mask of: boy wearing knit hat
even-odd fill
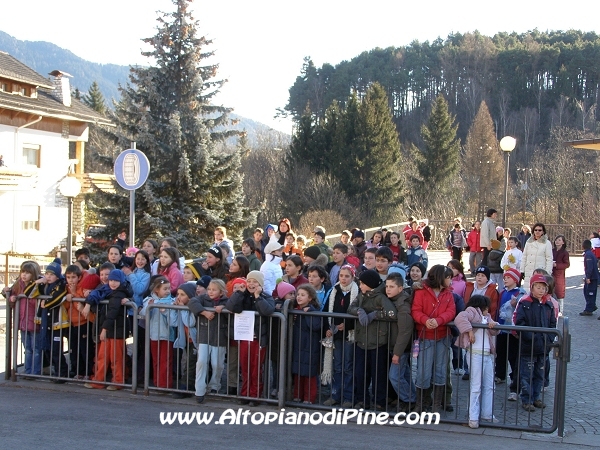
[[[535,412],[536,408],[543,409],[545,405],[540,398],[541,390],[544,382],[545,366],[554,335],[542,333],[520,332],[520,350],[519,375],[521,386],[521,398],[523,409],[529,412]],[[544,275],[534,274],[530,279],[530,294],[523,297],[518,303],[513,317],[515,325],[520,326],[550,328],[556,328],[556,318],[550,297],[548,293],[548,284]]]
[[[356,408],[369,408],[372,403],[369,393],[369,385],[373,382],[373,389],[375,408],[379,410],[385,409],[387,403],[386,394],[388,382],[387,377],[387,364],[389,360],[389,350],[388,343],[390,335],[390,323],[372,323],[376,319],[392,322],[396,322],[396,308],[381,289],[376,289],[383,283],[376,270],[365,270],[360,275],[360,291],[355,300],[348,309],[348,314],[359,317],[355,326],[355,341],[357,345],[355,353],[355,364]]]
[[[507,366],[506,361],[508,360],[511,371],[510,375],[511,383],[509,387],[510,391],[508,398],[509,401],[516,401],[519,386],[518,365],[518,357],[519,339],[512,334],[506,331],[501,331],[497,338],[496,348],[497,354],[495,372],[496,383],[501,383],[506,380],[507,370]],[[521,287],[519,287],[520,279],[520,271],[515,268],[509,268],[503,273],[504,288],[500,294],[498,320],[501,325],[513,325],[513,317],[514,311],[519,301],[527,292]]]

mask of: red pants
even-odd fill
[[[239,361],[242,377],[242,385],[240,395],[258,398],[263,387],[262,382],[263,365],[265,360],[267,347],[260,347],[259,340],[255,339],[252,341],[239,341]]]
[[[303,401],[312,403],[312,404],[316,403],[317,395],[317,376],[312,377],[302,376],[294,374],[293,379],[293,386],[294,390],[293,395],[294,399],[299,399]]]
[[[112,339],[108,338],[103,341],[99,341],[96,354],[96,367],[93,379],[96,381],[105,381],[109,363],[112,371],[112,382],[118,384],[124,384],[124,359],[125,339]],[[94,384],[95,388],[101,389],[105,387],[104,385]]]
[[[173,352],[174,354],[173,342],[166,340],[151,340],[150,343],[153,368],[153,382],[155,387],[166,388],[173,388]]]

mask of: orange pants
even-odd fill
[[[96,367],[94,377],[94,381],[105,381],[109,363],[112,371],[112,383],[119,384],[124,384],[124,359],[125,339],[111,339],[109,338],[98,342],[96,357]],[[105,388],[105,385],[93,384],[94,387],[100,389]]]

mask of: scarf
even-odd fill
[[[330,384],[332,380],[333,368],[333,347],[328,346],[325,349],[323,369],[321,376],[321,384],[324,385]],[[358,294],[358,285],[354,282],[347,288],[343,288],[338,282],[332,289],[329,298],[329,312],[332,313],[334,307],[337,290],[337,285],[344,294],[350,291],[350,304],[355,300]],[[328,320],[330,328],[333,321],[333,317],[329,317]]]

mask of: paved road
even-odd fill
[[[97,442],[117,447],[125,445],[119,437],[135,430],[140,442],[152,448],[164,446],[169,440],[164,436],[173,436],[173,432],[165,432],[158,422],[158,410],[195,410],[194,406],[159,396],[159,406],[140,395],[132,396],[124,392],[118,392],[111,396],[103,390],[97,397],[89,397],[94,394],[70,384],[59,386],[44,382],[3,383],[3,373],[0,377],[0,411],[4,413],[1,417],[15,417],[23,415],[23,420],[0,421],[0,448],[8,448],[12,444],[22,447],[27,442],[40,444],[42,431],[53,438],[43,444],[63,448],[66,443],[59,444],[61,435],[50,427],[56,417],[74,418],[84,421],[93,420],[92,424],[82,426],[91,443]],[[572,338],[572,359],[568,369],[566,418],[568,436],[561,442],[600,446],[600,380],[598,342],[600,338],[600,322],[596,317],[584,317],[577,315],[583,308],[582,280],[583,268],[582,257],[571,257],[571,267],[567,272],[567,293],[565,301],[565,313],[570,319]],[[321,427],[310,428],[311,440],[300,438],[305,431],[296,432],[302,445],[308,448],[321,448],[336,436],[330,445],[355,444],[357,439],[372,435],[375,429],[365,430],[358,426],[343,427],[343,433],[338,433],[337,427]],[[405,428],[401,432],[401,438],[417,444],[426,436],[428,442],[471,448],[470,440],[464,443],[462,437],[477,432],[481,434],[483,429],[473,430],[454,425],[440,425],[437,429],[451,431],[448,439],[441,433]],[[280,430],[272,426],[230,428],[227,434],[238,440],[248,435],[252,439],[244,444],[253,448],[278,446],[285,448],[290,447],[290,442]],[[486,447],[495,448],[494,434],[512,438],[511,446],[521,447],[521,439],[539,439],[552,442],[561,440],[545,435],[530,435],[521,432],[486,429]],[[220,442],[217,437],[198,432],[194,427],[177,427],[177,442],[185,444],[201,436],[204,443]],[[0,374],[4,371],[4,358],[5,344],[3,326],[5,322],[5,304],[0,301]],[[383,442],[397,443],[398,430],[384,427],[376,429]],[[430,264],[445,263],[449,260],[448,252],[430,252]],[[36,423],[32,434],[11,433],[6,425],[16,426],[15,431],[27,429],[30,419]],[[97,424],[100,417],[112,428],[122,429],[124,434],[108,432]],[[481,441],[473,438],[472,447],[481,446]],[[219,402],[213,402],[215,407],[219,408]],[[503,441],[497,438],[499,447]],[[90,402],[95,403],[91,411]],[[39,409],[40,402],[45,406]]]

